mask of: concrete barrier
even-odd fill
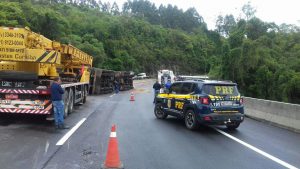
[[[290,129],[294,131],[300,132],[300,105],[298,104],[293,104],[281,102],[266,100],[247,97],[244,97],[245,107],[245,115],[256,119],[267,121],[280,126],[286,128]]]

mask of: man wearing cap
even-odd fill
[[[161,86],[158,81],[157,79],[153,86],[154,92],[154,99],[153,103],[155,103],[157,94],[158,94],[161,88]]]
[[[51,98],[54,111],[55,127],[57,129],[68,129],[69,127],[64,125],[64,104],[62,99],[63,97],[64,91],[61,86],[61,81],[60,77],[56,77],[53,82],[51,86]]]

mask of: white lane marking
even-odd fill
[[[68,140],[71,135],[83,124],[86,119],[87,118],[84,118],[81,120],[68,132],[55,144],[58,146],[60,146],[64,144],[66,140]]]
[[[45,147],[45,155],[47,153],[49,146],[49,141],[47,140]]]
[[[108,97],[112,97],[117,94],[113,94]]]
[[[257,148],[241,140],[225,132],[216,128],[214,128],[215,130],[229,138],[237,142],[254,151],[268,158],[277,163],[278,163],[283,166],[290,169],[298,169],[298,168],[281,160],[276,157],[273,156]]]

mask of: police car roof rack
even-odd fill
[[[194,81],[200,81],[204,82],[206,80],[202,79],[194,79]]]
[[[217,80],[215,81],[228,82],[233,83],[233,81],[229,80]]]
[[[198,81],[207,82],[226,82],[233,83],[233,81],[229,80],[221,80],[217,79],[219,80],[209,79],[210,80],[206,79],[194,79],[194,81]]]

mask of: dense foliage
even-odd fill
[[[131,70],[137,72],[145,72],[154,75],[159,68],[172,69],[178,74],[209,74],[212,78],[227,79],[237,82],[242,93],[247,96],[297,103],[300,103],[300,30],[296,26],[284,24],[279,26],[273,23],[265,22],[254,16],[255,11],[249,3],[243,6],[242,11],[245,16],[238,19],[231,15],[219,16],[216,23],[216,30],[212,31],[207,29],[206,24],[200,14],[193,8],[184,11],[172,5],[156,7],[153,3],[143,0],[127,1],[122,8],[115,3],[111,4],[93,0],[9,0],[0,2],[0,26],[27,26],[49,38],[64,43],[69,43],[85,51],[94,57],[94,66],[102,68],[117,70]]]

